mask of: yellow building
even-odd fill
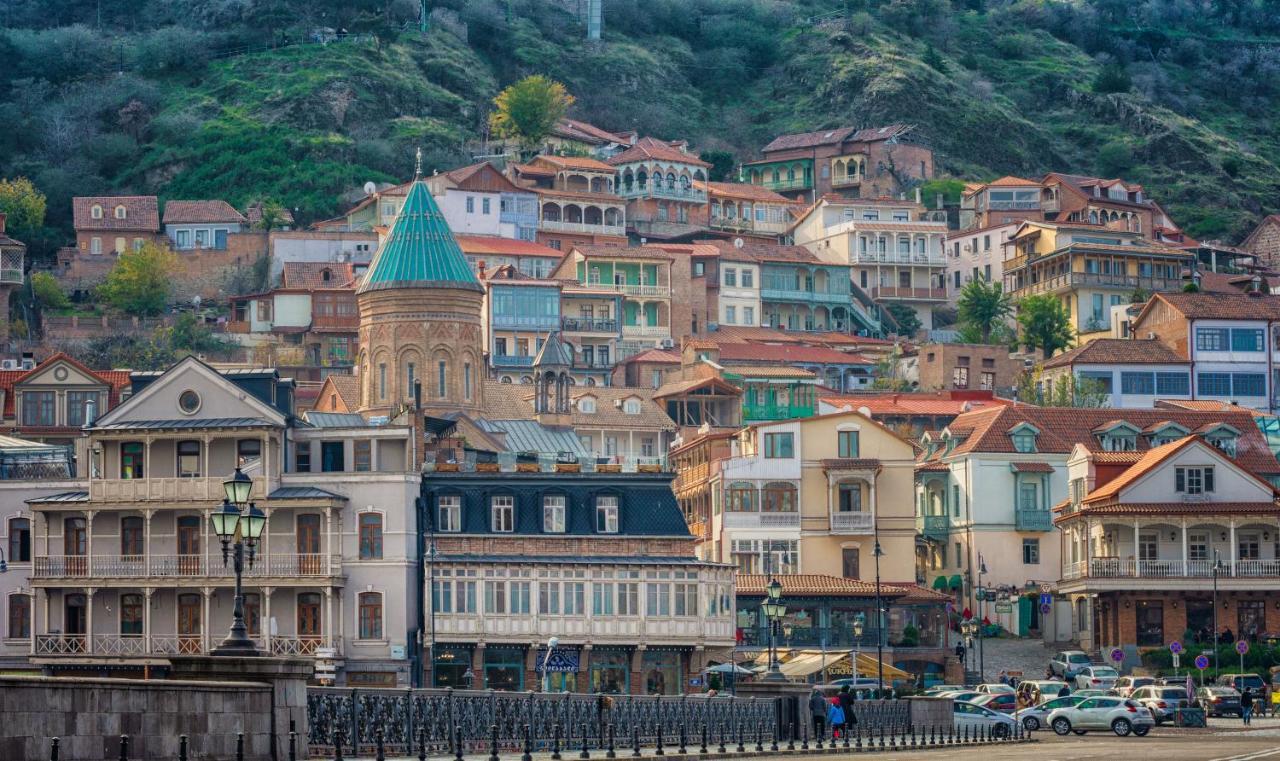
[[[1060,298],[1070,314],[1072,326],[1084,341],[1109,334],[1112,307],[1129,304],[1137,290],[1149,292],[1180,290],[1183,284],[1182,271],[1195,260],[1192,253],[1154,243],[1135,232],[1107,229],[1097,224],[1027,221],[1015,231],[1006,245],[1004,268],[1004,288],[1016,301],[1031,295],[1049,293]]]
[[[870,581],[875,580],[874,548],[877,538],[881,546],[880,573],[884,582],[914,583],[914,451],[910,443],[858,412],[840,413],[751,425],[737,435],[730,458],[720,460],[710,473],[712,504],[709,559],[736,564],[740,573],[772,574],[821,574]]]

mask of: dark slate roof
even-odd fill
[[[278,488],[270,493],[267,498],[271,500],[292,499],[336,499],[347,500],[345,496],[327,491],[316,487],[306,486],[287,486]]]
[[[367,427],[368,423],[364,417],[356,413],[346,413],[318,412],[314,410],[304,412],[305,421],[318,428],[336,428]]]
[[[89,493],[86,491],[69,491],[25,500],[29,503],[76,503],[89,501]]]
[[[491,434],[502,434],[505,447],[509,451],[519,453],[538,453],[556,455],[563,453],[582,455],[586,454],[578,437],[571,428],[555,428],[543,425],[535,420],[502,420],[480,419],[480,424],[484,431]]]
[[[91,430],[165,430],[176,429],[181,430],[192,429],[276,426],[273,422],[261,418],[247,417],[235,418],[200,418],[182,419],[136,420],[124,421],[95,427]]]
[[[618,537],[653,536],[689,538],[690,534],[682,512],[671,489],[672,473],[611,474],[607,473],[463,473],[434,472],[423,474],[423,495],[428,505],[434,506],[439,495],[454,495],[462,497],[462,534],[498,536],[593,536],[603,540]],[[490,522],[490,503],[493,496],[510,496],[514,498],[516,518],[514,532],[492,532]],[[609,534],[596,532],[595,499],[600,496],[617,496],[619,501],[619,532]],[[543,496],[566,496],[566,530],[563,534],[543,532]],[[436,510],[429,509],[428,522],[436,519]]]
[[[407,288],[455,288],[479,291],[483,290],[425,183],[419,180],[412,183],[402,211],[397,217],[385,241],[379,249],[358,289],[359,293],[382,289]]]
[[[533,367],[559,367],[572,368],[574,363],[573,356],[573,349],[563,339],[562,334],[558,331],[552,331],[548,336],[537,353],[533,362]]]

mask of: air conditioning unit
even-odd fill
[[[661,348],[668,349],[674,348],[675,344],[674,339],[668,337],[661,339],[660,344]]]
[[[34,369],[36,365],[34,359],[28,358],[23,358],[21,362],[21,369],[25,371]]]
[[[19,364],[18,360],[12,359],[0,360],[0,370],[19,370]]]
[[[615,408],[621,409],[623,405],[623,399],[615,399],[613,402]]]

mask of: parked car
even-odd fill
[[[1052,698],[1030,707],[1019,709],[1014,716],[1020,720],[1027,731],[1034,731],[1044,728],[1048,728],[1047,718],[1050,713],[1059,708],[1075,706],[1084,701],[1086,697],[1073,694],[1063,697]]]
[[[989,693],[974,699],[970,702],[1002,713],[1011,714],[1016,710],[1016,696],[1012,692],[1008,693]]]
[[[1136,702],[1118,697],[1090,697],[1075,706],[1059,708],[1050,713],[1048,717],[1049,724],[1058,736],[1070,733],[1081,734],[1094,730],[1110,730],[1120,737],[1131,735],[1145,736],[1155,723],[1150,711]]]
[[[971,701],[978,697],[980,697],[984,694],[971,690],[961,690],[944,693],[940,693],[937,697],[946,697],[956,701]]]
[[[1264,689],[1265,683],[1262,677],[1256,674],[1221,674],[1215,680],[1215,684],[1234,688],[1238,692],[1242,692],[1246,688],[1250,689],[1255,695],[1260,695]]]
[[[1121,696],[1126,697],[1131,697],[1133,692],[1137,689],[1151,685],[1155,683],[1154,677],[1146,676],[1122,676],[1116,682],[1114,687]]]
[[[958,731],[963,731],[965,727],[969,727],[970,732],[979,731],[989,727],[992,736],[999,738],[1009,737],[1016,725],[1015,719],[1011,716],[965,701],[955,701],[953,705],[954,728]]]
[[[1185,686],[1187,680],[1186,676],[1161,676],[1163,677],[1156,677],[1155,684],[1159,686]]]
[[[1084,697],[1120,697],[1119,693],[1114,689],[1080,689],[1082,690],[1077,690],[1073,693]]]
[[[1196,692],[1196,700],[1199,706],[1203,708],[1207,715],[1219,717],[1230,714],[1240,716],[1242,711],[1240,703],[1241,693],[1229,686],[1210,685],[1198,688]]]
[[[935,696],[941,693],[947,692],[962,691],[966,688],[962,685],[946,684],[939,684],[930,687],[924,691],[923,695],[930,696]]]
[[[1030,680],[1019,683],[1016,691],[1019,706],[1024,707],[1036,706],[1059,695],[1063,688],[1068,686],[1066,682],[1057,680]]]
[[[1007,693],[1012,694],[1016,691],[1012,686],[1001,683],[984,683],[976,686],[973,690],[985,694],[994,694]]]
[[[1049,669],[1052,674],[1068,681],[1072,680],[1079,671],[1091,665],[1090,659],[1083,651],[1073,650],[1069,651],[1061,651],[1055,654],[1049,663]]]
[[[1099,665],[1090,665],[1079,671],[1074,679],[1079,689],[1113,689],[1119,677],[1118,671],[1114,667]]]
[[[1185,687],[1153,685],[1136,688],[1128,697],[1146,707],[1150,710],[1157,725],[1174,718],[1177,710],[1188,706],[1191,701]]]

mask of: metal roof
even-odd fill
[[[460,562],[487,562],[509,564],[576,564],[599,565],[694,565],[720,568],[720,564],[704,561],[694,556],[572,556],[550,555],[498,555],[442,554],[437,556],[437,560]]]
[[[483,290],[425,183],[417,179],[411,186],[402,211],[397,217],[385,241],[376,254],[358,289],[358,293],[382,289],[405,288],[446,288]]]
[[[317,487],[305,486],[286,486],[277,488],[268,495],[267,499],[271,500],[290,499],[336,499],[347,500],[345,496],[333,493]]]
[[[25,500],[30,503],[76,503],[89,501],[89,493],[86,491],[70,491]]]
[[[311,410],[304,413],[304,417],[307,422],[318,428],[337,428],[368,427],[368,423],[364,417],[356,413],[343,413],[321,412]]]
[[[260,427],[276,427],[276,423],[260,418],[244,417],[234,418],[202,418],[125,421],[104,425],[96,426],[91,430],[149,430],[172,429],[184,430],[193,429]]]
[[[551,428],[543,425],[534,420],[497,420],[481,419],[479,424],[488,433],[505,434],[504,443],[508,451],[519,453],[538,453],[555,454],[566,453],[580,455],[587,454],[576,434],[569,428]]]

